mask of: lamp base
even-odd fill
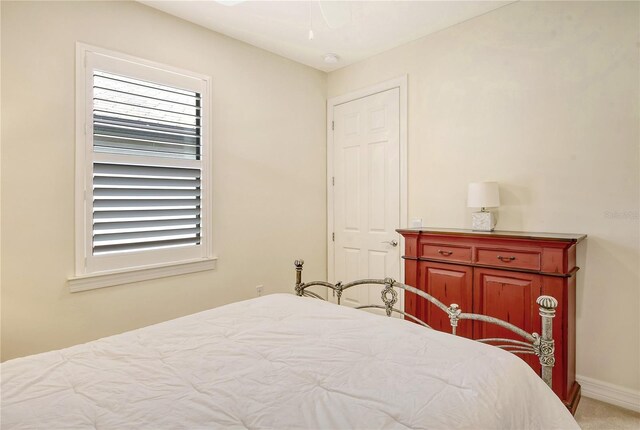
[[[495,226],[495,219],[492,212],[485,211],[481,211],[472,213],[472,230],[477,231],[493,231]]]

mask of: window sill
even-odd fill
[[[123,271],[85,275],[68,279],[69,288],[71,293],[136,282],[209,270],[212,270],[216,268],[217,257],[212,258],[153,267],[146,267]]]

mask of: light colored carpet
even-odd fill
[[[640,430],[640,413],[638,413],[589,398],[582,397],[576,411],[575,418],[580,426],[584,430],[602,430],[627,429]]]

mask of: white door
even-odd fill
[[[366,278],[382,278],[389,277],[400,281],[400,238],[395,229],[400,227],[400,90],[395,88],[335,106],[333,113],[333,165],[334,269],[333,280],[345,282]],[[367,304],[382,304],[381,296],[382,286],[356,287],[343,293],[341,303],[356,307]],[[399,302],[395,307],[402,307]]]

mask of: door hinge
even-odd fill
[[[332,121],[332,130],[335,130],[335,123],[336,122]]]
[[[335,186],[335,177],[332,177],[332,185]]]
[[[332,241],[336,242],[335,241],[335,233],[332,233]]]

